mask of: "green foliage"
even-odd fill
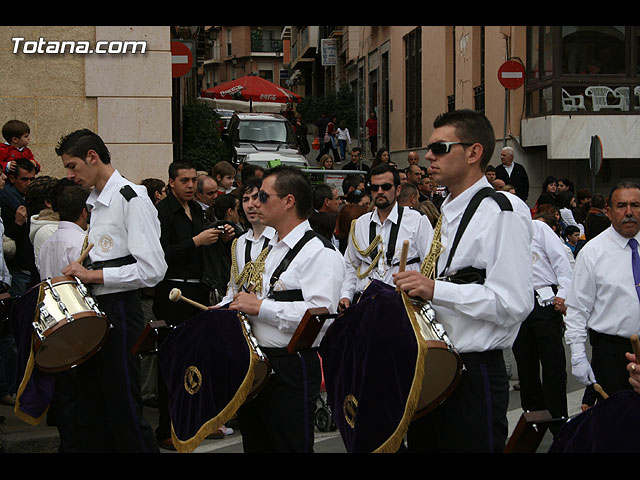
[[[304,97],[296,109],[302,116],[305,122],[314,124],[320,117],[324,111],[329,117],[336,116],[338,125],[343,121],[353,137],[357,134],[357,120],[355,95],[349,87],[345,86],[336,92],[331,92],[319,97]]]
[[[226,143],[221,139],[220,118],[212,107],[202,102],[194,101],[183,105],[183,131],[182,160],[192,163],[199,170],[210,171],[214,164],[222,160],[228,160],[230,155]]]

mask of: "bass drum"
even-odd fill
[[[64,276],[45,280],[39,284],[40,290],[33,326],[36,334],[34,342],[35,364],[40,370],[50,373],[65,371],[84,362],[97,353],[107,339],[110,327],[108,320],[86,288],[78,278]]]

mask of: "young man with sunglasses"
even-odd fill
[[[266,355],[274,372],[260,394],[238,410],[238,424],[242,433],[244,452],[274,453],[313,452],[315,403],[318,396],[321,382],[321,370],[316,348],[302,349],[290,354],[286,348],[306,311],[311,308],[324,307],[335,314],[344,277],[344,259],[331,243],[314,232],[307,219],[312,210],[312,196],[311,185],[303,173],[295,167],[280,166],[265,172],[256,207],[261,223],[274,228],[276,233],[269,243],[271,248],[266,258],[261,291],[238,292],[228,308],[244,312],[248,317],[255,337],[261,349]],[[327,321],[313,344],[319,344],[331,321]]]
[[[398,271],[403,242],[409,239],[409,247],[406,269],[419,271],[424,258],[428,253],[433,233],[433,229],[427,217],[412,209],[398,205],[397,198],[401,189],[399,173],[396,169],[387,165],[381,165],[371,170],[370,190],[375,208],[372,212],[359,217],[352,226],[352,230],[345,253],[346,273],[345,280],[341,295],[340,308],[348,308],[374,278],[393,286],[392,274]]]
[[[409,451],[425,452],[503,452],[508,431],[507,415],[509,386],[502,350],[512,346],[521,324],[532,310],[534,297],[531,254],[532,228],[530,211],[525,203],[513,194],[493,191],[484,173],[495,147],[495,138],[492,126],[484,115],[470,110],[460,110],[443,114],[436,118],[426,157],[430,162],[434,181],[447,187],[450,193],[441,206],[442,220],[441,241],[444,247],[436,267],[435,279],[426,277],[415,271],[400,272],[394,276],[395,285],[410,295],[431,302],[438,322],[443,326],[465,365],[457,387],[447,399],[430,413],[411,423],[407,438]],[[468,224],[462,220],[473,198],[481,200]],[[473,283],[455,280],[462,270],[475,273],[477,280]],[[462,222],[466,227],[455,248],[454,239]],[[491,197],[476,196],[479,191]]]

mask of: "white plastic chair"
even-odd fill
[[[635,86],[634,89],[634,95],[638,97],[638,99],[636,103],[635,110],[640,110],[640,86]]]
[[[629,87],[618,87],[614,89],[614,96],[620,99],[621,110],[628,111],[630,102],[629,97]]]
[[[617,104],[608,104],[608,96],[611,95],[620,99],[620,96],[615,94],[613,89],[605,86],[590,86],[585,89],[585,95],[592,97],[592,111],[598,111],[603,108],[616,109],[623,110],[624,104],[623,106],[622,100]]]
[[[570,95],[563,87],[562,91],[562,95],[563,111],[572,111],[585,110],[584,99],[583,95]]]

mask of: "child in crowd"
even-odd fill
[[[15,169],[15,160],[19,158],[27,158],[36,168],[36,175],[40,170],[40,166],[28,146],[30,139],[30,129],[27,123],[17,120],[10,120],[2,127],[2,132],[5,142],[0,144],[0,165],[3,173],[8,174],[11,170]]]

